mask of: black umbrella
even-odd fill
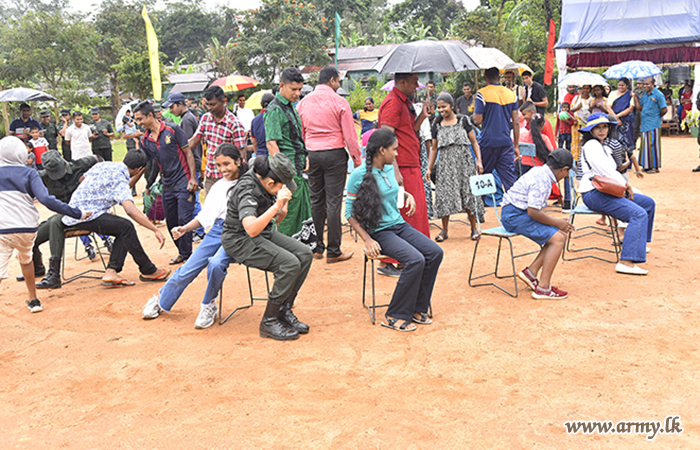
[[[435,72],[452,72],[468,70],[478,70],[478,66],[467,54],[458,42],[450,41],[440,41],[423,40],[401,44],[378,61],[374,68],[380,73],[412,73]]]
[[[15,88],[0,92],[0,102],[8,102],[13,101],[17,102],[40,101],[57,101],[57,99],[50,95],[38,90],[27,88]]]

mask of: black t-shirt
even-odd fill
[[[527,88],[527,96],[531,101],[540,103],[539,102],[543,101],[546,97],[546,92],[542,85],[538,83],[533,81],[532,86]],[[545,114],[545,107],[536,106],[537,112],[543,115]]]
[[[474,101],[474,97],[473,93],[468,99],[463,95],[458,98],[455,103],[455,108],[457,113],[459,114],[471,116],[474,112],[474,108],[475,106]]]

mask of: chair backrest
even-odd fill
[[[527,143],[519,143],[519,147],[518,145],[520,155],[523,156],[533,157],[533,158],[537,156],[536,152],[536,148],[535,144]]]
[[[474,196],[479,197],[486,195],[491,195],[494,207],[494,210],[500,227],[501,224],[500,217],[498,212],[496,198],[495,200],[495,195],[497,188],[495,180],[492,174],[489,173],[481,175],[474,175],[469,178],[471,191]],[[479,221],[477,221],[480,230],[482,229]]]

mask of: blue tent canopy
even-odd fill
[[[666,46],[670,44],[688,44],[700,42],[700,1],[693,0],[563,0],[560,37],[556,47],[571,50],[590,48],[606,49],[611,47],[630,46]]]

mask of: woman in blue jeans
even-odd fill
[[[632,187],[617,169],[617,165],[613,158],[611,149],[602,145],[613,124],[603,112],[590,115],[586,126],[579,130],[583,135],[582,140],[583,144],[580,158],[583,174],[579,188],[584,203],[590,209],[628,223],[624,236],[620,261],[616,266],[617,273],[636,275],[646,275],[649,271],[636,265],[646,262],[646,255],[649,250],[647,244],[651,242],[655,210],[655,202],[650,197],[634,192]],[[592,180],[595,175],[611,178],[626,187],[626,197],[619,198],[599,191],[593,187]]]
[[[223,178],[214,184],[208,194],[201,212],[191,221],[185,225],[172,228],[173,238],[177,240],[181,236],[200,227],[211,228],[189,259],[174,273],[163,287],[144,306],[142,317],[146,319],[154,319],[163,311],[169,312],[186,288],[201,272],[206,266],[208,273],[208,283],[204,298],[200,306],[200,312],[195,322],[195,328],[200,329],[208,328],[214,323],[218,310],[216,299],[225,278],[228,265],[233,261],[222,248],[221,237],[227,206],[228,193],[241,175],[247,171],[247,164],[242,161],[239,150],[232,144],[222,144],[215,153],[215,160],[218,170],[223,174]]]
[[[440,246],[405,222],[401,215],[397,204],[399,187],[395,177],[393,164],[395,160],[398,141],[393,131],[383,128],[373,133],[368,142],[366,164],[353,171],[347,184],[346,217],[353,228],[363,238],[366,254],[371,257],[377,257],[382,254],[395,259],[404,265],[386,314],[386,321],[380,325],[399,331],[413,331],[417,328],[411,322],[427,326],[433,322],[428,315],[435,279],[443,257],[443,252]],[[403,193],[409,216],[415,212],[415,199],[408,193]]]

